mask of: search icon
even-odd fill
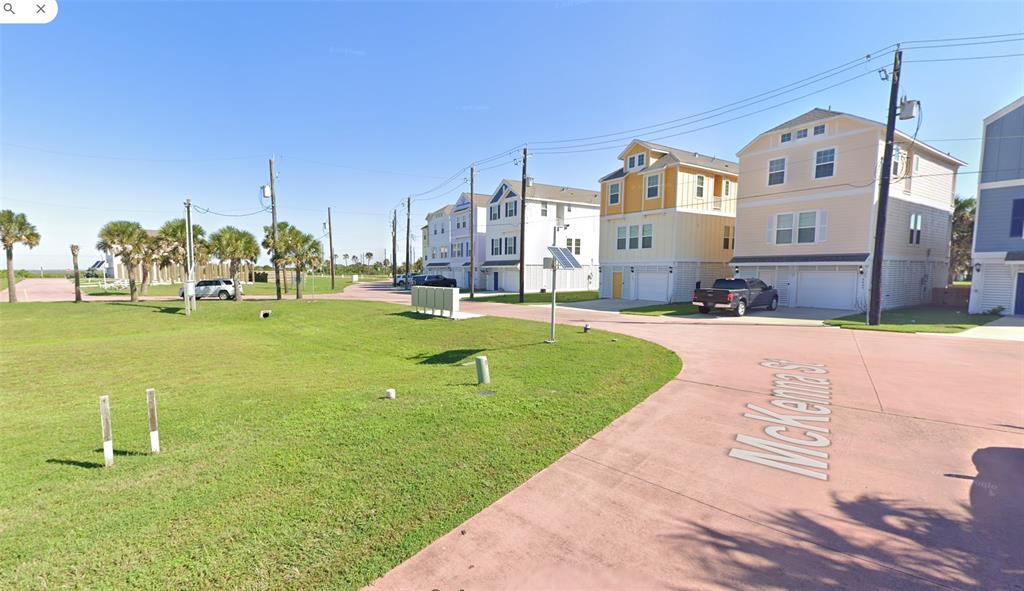
[[[12,15],[16,14],[13,9],[13,5],[9,2],[3,4],[3,11],[11,13]]]

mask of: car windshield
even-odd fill
[[[714,282],[713,289],[719,289],[738,290],[747,288],[747,284],[745,280],[741,279],[719,279]]]

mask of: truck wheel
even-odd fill
[[[745,315],[747,310],[747,305],[745,300],[740,300],[737,305],[734,311],[736,316],[741,317]]]
[[[778,307],[778,297],[773,297],[767,309],[770,311],[775,311]]]
[[[221,300],[227,300],[231,297],[230,296],[227,291],[223,290],[218,293],[218,298]]]
[[[702,314],[709,314],[711,310],[712,309],[708,306],[700,306],[698,311]]]

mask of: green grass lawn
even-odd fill
[[[678,374],[680,360],[666,349],[630,337],[562,328],[557,345],[546,345],[547,324],[488,317],[456,322],[414,315],[399,305],[347,301],[209,302],[187,319],[178,301],[0,305],[0,382],[2,473],[0,480],[0,589],[82,588],[95,589],[355,589],[373,580],[525,481]],[[97,397],[110,394],[116,466],[103,469]],[[162,454],[150,456],[145,388],[157,389]],[[472,361],[477,353],[489,356],[493,395],[481,395]],[[397,388],[397,401],[381,399],[388,387]],[[257,320],[258,309],[273,309],[271,319]]]
[[[317,293],[340,292],[351,283],[351,276],[336,276],[336,289],[330,290],[330,277],[318,275],[314,278],[307,278],[304,289],[304,295]],[[276,291],[272,277],[270,282],[245,284],[243,288],[245,295],[274,295]],[[167,296],[178,297],[181,284],[150,285],[146,295],[153,296]],[[125,289],[111,290],[104,290],[99,287],[83,287],[83,292],[92,296],[121,296],[130,295],[129,290]],[[287,296],[294,297],[294,286],[290,277],[288,284]]]
[[[852,329],[898,332],[955,333],[988,323],[998,318],[998,315],[969,315],[963,310],[931,306],[917,306],[882,312],[881,324],[876,326],[866,325],[865,315],[861,313],[824,321],[826,325]]]
[[[698,308],[688,301],[683,303],[670,303],[623,309],[620,313],[659,316],[686,316],[696,314],[699,312]]]
[[[564,292],[558,291],[556,302],[561,303],[579,302],[595,300],[599,297],[597,291],[570,291]],[[475,299],[481,301],[500,303],[519,303],[518,293],[509,293],[511,294],[493,295],[478,295]],[[551,292],[544,293],[528,293],[524,294],[525,304],[547,303],[551,303]]]

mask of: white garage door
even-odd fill
[[[637,274],[637,299],[642,300],[663,301],[667,301],[666,274],[655,272],[642,272]]]
[[[808,271],[799,272],[796,306],[835,309],[854,309],[857,275],[856,271]]]

